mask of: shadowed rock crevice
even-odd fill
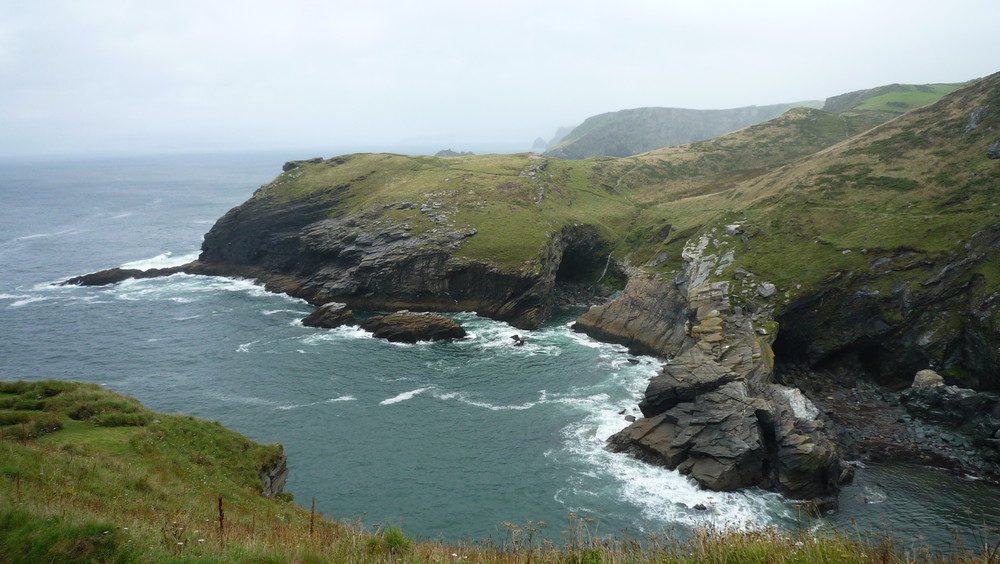
[[[789,364],[804,364],[818,370],[835,371],[842,366],[860,369],[859,377],[897,390],[908,385],[917,371],[933,366],[951,383],[986,391],[1000,391],[1000,351],[993,344],[1000,329],[1000,295],[986,290],[985,278],[981,272],[1000,253],[1000,222],[972,235],[962,246],[962,251],[937,257],[912,257],[906,251],[867,273],[838,273],[821,289],[797,299],[776,314],[781,330],[774,344],[775,353]],[[874,291],[872,286],[888,286],[887,290]]]

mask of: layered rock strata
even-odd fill
[[[842,459],[820,412],[798,389],[781,386],[773,381],[772,335],[729,301],[729,282],[705,282],[690,291],[671,280],[650,277],[629,285],[621,298],[606,305],[594,307],[573,327],[605,336],[616,335],[619,342],[671,358],[660,374],[651,380],[639,405],[644,416],[608,440],[609,448],[688,474],[705,488],[726,491],[753,486],[776,490],[790,497],[815,500],[822,506],[833,506],[840,486],[852,474]],[[637,309],[633,305],[649,301],[672,304],[668,317],[655,308]],[[634,331],[641,326],[655,332]]]

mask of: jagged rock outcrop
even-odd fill
[[[466,333],[458,323],[447,317],[435,314],[402,311],[382,316],[375,316],[362,320],[359,324],[361,328],[372,333],[377,338],[384,338],[393,342],[415,343],[419,341],[430,341],[446,339],[455,339],[465,337]]]
[[[833,505],[841,484],[850,477],[850,470],[843,462],[820,413],[800,391],[773,383],[770,345],[770,335],[760,335],[751,318],[729,306],[729,282],[706,282],[685,294],[685,286],[662,280],[646,280],[642,287],[659,289],[651,293],[659,296],[665,287],[680,307],[670,315],[671,323],[658,325],[661,334],[647,341],[668,344],[659,350],[666,353],[678,346],[683,349],[666,364],[662,373],[651,380],[639,406],[644,416],[608,440],[609,448],[688,474],[706,488],[726,491],[752,486],[774,489],[792,497],[812,499],[825,506]],[[632,312],[625,318],[607,324],[612,327],[644,324],[635,317],[660,317],[656,310],[619,310]],[[591,315],[594,320],[610,319],[616,308],[611,302],[600,315]]]
[[[632,354],[649,354],[670,357],[691,341],[687,328],[688,323],[687,298],[685,292],[671,281],[652,275],[640,275],[630,278],[621,296],[605,304],[592,307],[574,322],[573,330],[585,333],[598,340],[626,345]]]
[[[331,302],[319,307],[311,314],[302,320],[302,324],[307,327],[330,328],[334,328],[346,325],[352,325],[356,324],[353,311],[347,308],[346,304],[335,302]]]
[[[274,204],[252,199],[225,214],[206,235],[200,260],[181,266],[162,269],[138,270],[111,269],[67,280],[64,284],[99,285],[115,283],[130,278],[148,278],[182,273],[241,277],[260,281],[268,290],[300,297],[317,306],[337,301],[351,308],[376,311],[408,309],[449,312],[470,311],[524,328],[536,328],[548,317],[553,306],[553,293],[559,280],[578,283],[606,266],[599,256],[609,244],[589,225],[571,225],[554,232],[534,260],[534,267],[512,271],[499,268],[489,262],[456,258],[455,252],[469,238],[476,235],[476,229],[438,229],[416,232],[405,222],[396,222],[383,216],[388,209],[417,207],[415,203],[397,202],[374,211],[344,217],[326,218],[329,203],[302,199]],[[295,162],[288,165],[292,171],[301,166]]]
[[[262,495],[272,497],[283,492],[283,489],[286,484],[289,471],[287,464],[287,456],[281,455],[272,464],[262,467],[259,473],[262,489]]]

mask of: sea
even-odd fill
[[[221,423],[257,441],[283,444],[291,471],[286,488],[303,507],[312,505],[329,518],[375,527],[392,524],[415,538],[454,541],[503,540],[514,527],[532,526],[556,542],[571,522],[585,522],[591,534],[641,537],[661,530],[682,535],[696,527],[831,527],[853,534],[891,534],[905,541],[947,549],[957,537],[973,545],[1000,528],[1000,491],[976,480],[954,478],[926,469],[897,466],[859,467],[854,483],[844,488],[839,511],[816,518],[795,501],[758,489],[729,493],[705,491],[683,475],[604,450],[606,438],[625,427],[650,377],[661,369],[659,358],[630,356],[623,347],[594,340],[569,329],[580,310],[559,311],[538,330],[526,331],[467,312],[452,315],[468,332],[466,339],[417,345],[391,344],[355,328],[321,329],[305,327],[299,321],[313,309],[305,301],[269,292],[247,280],[179,274],[165,278],[127,281],[107,287],[60,286],[64,279],[112,267],[147,268],[181,264],[197,258],[203,236],[220,217],[278,174],[284,161],[319,155],[274,153],[136,156],[0,158],[0,380],[60,379],[92,382],[135,398],[156,411],[188,414]],[[525,339],[525,346],[512,346],[515,332]]]

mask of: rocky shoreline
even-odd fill
[[[938,469],[958,477],[974,477],[1000,486],[1000,455],[995,448],[988,447],[979,439],[945,422],[928,419],[919,407],[906,399],[915,387],[894,390],[869,381],[858,380],[854,374],[843,369],[827,370],[814,370],[802,365],[779,365],[776,369],[776,379],[802,389],[829,420],[838,444],[851,464],[901,463]],[[966,413],[954,413],[958,417],[970,421],[989,416],[988,412],[970,416]]]

